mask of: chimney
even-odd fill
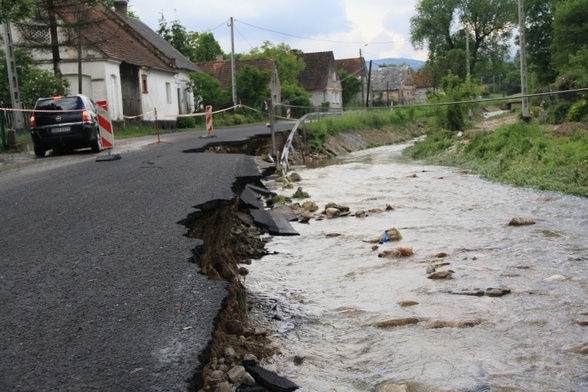
[[[119,14],[125,18],[127,17],[128,13],[128,4],[126,0],[115,0],[114,3],[115,11]]]

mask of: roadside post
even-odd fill
[[[273,103],[271,99],[270,98],[267,102],[269,121],[269,125],[271,134],[272,148],[272,157],[275,161],[277,164],[278,160],[276,153],[276,141],[274,127],[274,110]]]
[[[96,162],[118,160],[122,157],[118,154],[111,154],[111,150],[114,146],[114,138],[113,129],[108,108],[107,101],[97,101],[97,107],[96,107],[98,118],[99,132],[100,142],[103,148],[107,150],[107,155],[101,155],[96,158]]]
[[[7,150],[8,148],[6,140],[5,121],[5,112],[4,110],[0,110],[0,130],[1,134],[2,144],[4,150]]]
[[[205,108],[205,115],[206,133],[199,137],[203,138],[216,137],[216,135],[212,135],[213,129],[213,113],[212,106],[208,104]]]
[[[211,105],[207,105],[206,108],[206,126],[207,134],[210,135],[213,130],[212,113],[212,107]]]
[[[160,137],[160,132],[158,120],[157,108],[154,108],[155,125],[157,137],[157,142],[151,143],[150,144],[150,145],[155,144],[159,144],[163,143],[168,144],[173,144],[170,142],[162,141]]]

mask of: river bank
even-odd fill
[[[348,391],[492,391],[509,392],[582,390],[588,381],[582,377],[586,341],[580,340],[587,313],[585,265],[588,255],[583,239],[587,235],[588,207],[585,200],[565,195],[499,185],[457,168],[428,165],[402,157],[403,146],[390,146],[355,152],[332,166],[297,170],[302,180],[297,183],[319,207],[316,217],[331,201],[350,209],[337,217],[311,218],[307,224],[297,224],[301,237],[275,238],[268,245],[270,254],[251,264],[246,284],[256,306],[251,317],[270,323],[271,338],[280,345],[280,353],[265,360],[262,364],[301,385],[301,391],[343,390]],[[397,228],[403,239],[378,243],[384,229]],[[294,190],[282,190],[278,184],[275,191],[290,196]],[[443,279],[434,279],[432,274],[444,272]],[[519,227],[515,222],[528,222]]]
[[[256,338],[257,343],[260,344],[257,348],[257,359],[268,365],[279,374],[296,375],[293,380],[298,382],[300,374],[300,372],[288,373],[292,366],[299,368],[303,367],[302,365],[307,357],[306,353],[294,352],[283,342],[283,334],[292,328],[293,324],[295,329],[300,323],[304,324],[308,321],[307,316],[297,316],[301,308],[310,300],[303,295],[297,294],[303,286],[299,287],[293,287],[291,293],[287,295],[288,299],[284,302],[284,298],[279,299],[275,297],[268,298],[263,296],[259,297],[255,294],[250,293],[249,283],[250,269],[253,269],[256,274],[258,261],[254,260],[252,267],[244,266],[245,270],[242,270],[242,281],[247,290],[247,294],[250,300],[248,317],[245,331],[255,331],[262,332],[263,339]],[[329,138],[325,143],[326,149],[332,156],[339,157],[343,157],[351,152],[363,150],[368,146],[388,144],[392,136],[381,131],[369,132],[361,133],[362,132],[342,133]],[[412,316],[404,317],[394,317],[378,321],[388,329],[393,325],[409,325],[424,326],[431,325],[427,328],[471,328],[483,324],[486,328],[489,324],[483,320],[483,317],[459,319],[458,315],[454,321],[446,317],[432,317],[428,315],[416,317]],[[461,288],[459,294],[474,297],[480,296],[490,298],[495,298],[505,295],[510,295],[512,289],[500,286],[480,288],[472,287]],[[516,115],[507,116],[499,118],[493,118],[487,119],[479,125],[479,129],[486,130],[493,129],[501,125],[516,122]],[[218,371],[227,368],[226,364],[235,365],[234,358],[231,362],[225,358],[215,358],[213,362],[217,377],[222,375],[221,379],[229,384],[222,384],[225,386],[239,384],[239,381],[232,383],[227,381],[228,375]],[[416,378],[409,382],[404,382],[390,381],[379,386],[380,390],[384,391],[386,387],[393,388],[406,388],[396,390],[422,390],[420,389],[409,389],[418,387],[413,383],[419,380]],[[242,347],[247,347],[249,339],[246,335],[251,333],[247,332],[233,339],[233,344]],[[282,238],[275,238],[268,245],[270,250],[273,249],[273,244],[277,243],[282,244]],[[278,253],[285,252],[287,255],[292,253],[291,246],[298,247],[301,245],[290,245],[289,249],[282,248]],[[432,390],[455,391],[462,391],[462,389],[451,388],[447,389],[442,388],[440,389],[425,389],[428,391]],[[421,255],[417,264],[434,264],[429,260],[423,260]],[[435,255],[444,253],[449,256],[449,252],[440,251],[436,253],[431,252],[429,256],[435,259]],[[510,389],[495,389],[497,390],[520,391],[525,391],[525,389],[516,388]],[[278,365],[273,362],[272,358],[282,358],[282,362]],[[295,187],[299,185],[306,189],[306,183],[303,175],[303,182],[299,184],[294,184]],[[504,275],[514,277],[516,273],[508,271]],[[574,315],[578,320],[582,319],[581,311]],[[332,235],[329,237],[339,237],[335,231],[331,233],[322,233]],[[421,175],[415,172],[410,176],[417,179]],[[405,304],[414,302],[418,302],[410,299],[401,302]],[[304,390],[322,390],[319,388],[313,389],[307,385]],[[453,251],[454,257],[464,251]],[[274,320],[287,320],[286,325]],[[268,256],[264,256],[261,262],[267,266],[265,262]],[[231,355],[233,351],[231,347],[225,347]],[[335,187],[341,192],[348,188]],[[438,259],[438,264],[442,265],[445,261]],[[273,278],[268,278],[270,282],[275,282]],[[209,390],[214,390],[215,386],[211,386]],[[391,249],[389,254],[394,254],[393,249]],[[471,266],[465,266],[466,269],[471,269]],[[230,314],[227,319],[234,318]],[[376,237],[376,232],[370,234]],[[381,258],[386,261],[386,255]],[[450,168],[447,168],[448,171],[454,171]],[[271,315],[268,321],[267,314]],[[441,268],[441,273],[446,269]],[[457,262],[454,260],[453,262],[449,261],[453,264]],[[517,297],[522,293],[516,293]],[[247,355],[243,352],[241,356]],[[467,175],[470,172],[463,172]],[[311,222],[311,226],[316,224]],[[284,241],[289,241],[289,239],[284,239]],[[281,245],[277,245],[279,250]],[[269,257],[274,259],[274,255]],[[418,267],[425,269],[426,265],[423,267]],[[283,304],[288,302],[288,306]],[[332,189],[332,186],[326,185]],[[314,196],[311,190],[311,196]],[[292,262],[297,263],[294,259]],[[476,260],[477,256],[472,260]],[[285,356],[287,358],[284,363]],[[372,245],[376,247],[379,245]]]

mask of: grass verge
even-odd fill
[[[423,159],[432,164],[450,165],[472,170],[490,180],[518,186],[527,187],[543,190],[561,192],[577,196],[588,197],[588,131],[577,125],[568,125],[563,132],[548,128],[542,127],[535,123],[528,124],[521,122],[501,126],[493,131],[470,131],[462,134],[441,130],[429,132],[426,139],[405,150],[404,154],[416,159]]]
[[[405,135],[404,141],[409,137],[414,137],[422,134],[423,126],[427,122],[430,115],[430,110],[411,108],[407,109],[369,111],[351,112],[336,116],[325,117],[319,121],[305,124],[305,128],[309,147],[319,151],[323,151],[323,146],[329,137],[343,132],[355,132],[359,133],[376,130],[383,131],[393,131],[400,136]],[[386,143],[371,143],[369,147],[373,147]],[[398,142],[387,137],[384,139],[390,141],[387,143]]]

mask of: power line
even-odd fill
[[[214,28],[212,29],[208,29],[209,32],[211,32],[218,29],[219,28],[228,24],[229,23],[229,19],[227,19],[227,20],[223,22]]]
[[[253,49],[254,47],[240,31],[239,29],[235,27],[235,28],[238,33],[243,39],[243,40],[249,44],[250,48]]]
[[[334,43],[343,44],[351,44],[358,45],[365,44],[365,41],[342,41],[336,40],[320,39],[300,36],[273,30],[257,26],[244,22],[240,20],[235,20],[235,21],[243,24],[257,29],[282,35],[300,39],[313,41]],[[385,44],[390,44],[406,42],[408,40],[400,40],[396,41],[381,41],[369,42],[370,45]]]

